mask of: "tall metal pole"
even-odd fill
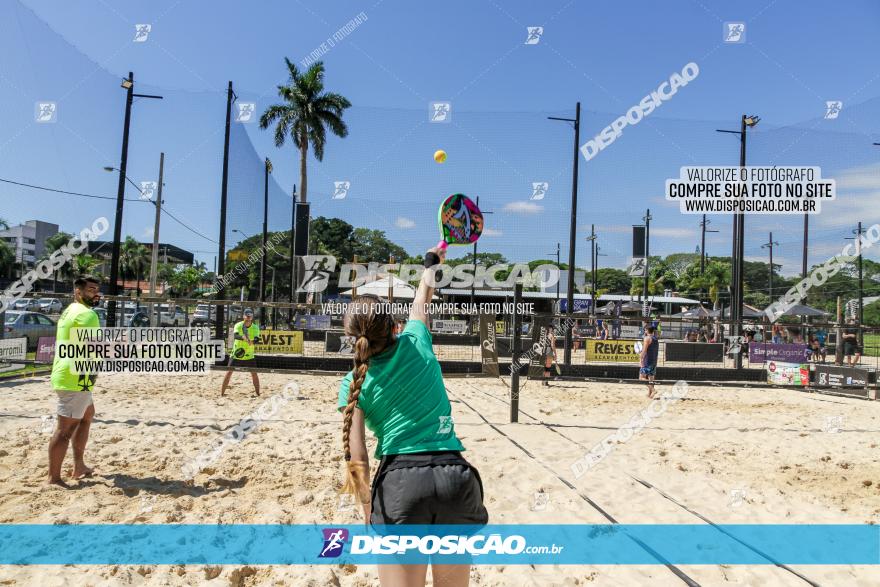
[[[232,81],[228,81],[223,162],[222,170],[221,191],[220,220],[218,250],[218,264],[216,278],[222,277],[225,271],[226,214],[227,210],[229,155],[230,134],[231,126],[231,112],[234,93]],[[225,340],[225,319],[226,307],[218,304],[217,309],[216,329],[215,337],[220,340]]]
[[[557,261],[557,268],[558,270],[561,262],[560,252],[561,254],[560,243],[557,243],[557,249],[556,253]],[[557,304],[558,305],[560,298],[560,284],[557,278],[556,290],[556,294]]]
[[[809,215],[805,213],[804,215],[803,236],[802,266],[802,279],[807,278],[808,264],[808,242],[809,220]]]
[[[265,294],[266,272],[266,253],[268,222],[268,212],[269,174],[272,168],[270,160],[265,157],[264,178],[264,202],[262,234],[262,252],[260,269],[259,292],[259,300],[261,304],[261,326],[265,329],[266,321]]]
[[[519,312],[514,312],[512,316],[513,328],[512,336],[511,363],[511,388],[510,407],[509,414],[511,423],[516,423],[518,420],[519,404],[520,359],[521,331],[522,317]],[[521,302],[522,298],[522,283],[518,281],[514,287],[514,307],[518,306]]]
[[[857,232],[858,262],[858,271],[859,295],[858,314],[859,334],[860,338],[862,336],[863,314],[863,253],[861,243],[862,227],[862,223],[858,222]]]
[[[701,230],[701,242],[700,251],[701,255],[700,260],[700,275],[703,276],[705,269],[705,248],[706,226],[706,216],[705,214],[702,215]]]
[[[650,219],[651,221],[650,209],[647,209],[645,219],[645,273],[643,285],[643,298],[644,308],[648,308],[649,282],[650,252],[649,246],[650,238]],[[645,317],[647,317],[648,312],[644,310]]]
[[[774,245],[778,245],[778,243],[774,242],[772,232],[769,232],[769,242],[761,246],[769,249],[769,259],[770,263],[768,283],[768,295],[772,303],[773,295],[773,273],[774,269],[773,260],[773,249]]]
[[[574,290],[574,277],[576,254],[576,236],[577,214],[579,159],[579,137],[581,104],[577,101],[574,125],[573,168],[569,250],[569,258],[567,280],[567,313],[569,317],[569,324],[573,310],[574,300],[573,296]],[[565,343],[564,362],[567,367],[571,365],[571,356],[572,338],[571,327],[565,329]]]
[[[735,285],[737,291],[736,300],[736,312],[735,335],[741,335],[742,329],[743,303],[744,292],[743,288],[744,266],[744,222],[745,214],[738,214],[737,237],[736,241],[737,249],[736,264],[737,262],[737,271]],[[740,167],[746,167],[746,116],[744,113],[741,118],[741,127],[740,131],[741,137],[740,162]],[[736,369],[742,368],[742,353],[737,353],[734,360],[734,365]]]
[[[150,279],[149,291],[151,297],[156,296],[158,263],[158,254],[161,212],[163,188],[164,158],[164,152],[160,154],[158,189],[157,197],[154,203],[155,207],[155,215],[153,241],[151,256]],[[157,319],[154,313],[154,305],[152,302],[148,305],[150,316],[150,325],[155,328]]]
[[[291,223],[289,243],[290,249],[291,272],[290,277],[290,290],[289,301],[292,305],[294,302],[297,278],[296,273],[295,240],[295,223],[296,207],[297,203],[296,198],[296,184],[293,184],[292,201]],[[289,320],[293,323],[294,310],[292,306],[289,311]]]
[[[128,151],[130,123],[134,89],[133,80],[133,72],[129,72],[128,83],[126,90],[126,100],[118,186],[114,230],[114,239],[112,244],[109,291],[110,295],[114,296],[118,295],[118,275],[124,200]],[[116,327],[116,301],[111,299],[107,306],[107,327]]]
[[[472,312],[474,307],[475,301],[475,279],[473,279],[471,285],[470,302],[471,310]],[[477,259],[477,241],[474,241],[473,246],[473,257],[474,271],[476,271]],[[476,204],[479,209],[479,196],[476,196]],[[473,315],[476,316],[476,314]]]
[[[591,224],[591,235],[589,239],[591,243],[591,314],[595,317],[596,293],[596,283],[597,279],[596,268],[596,245],[595,224]]]

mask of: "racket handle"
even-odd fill
[[[445,250],[448,248],[448,244],[445,240],[441,240],[435,247],[441,250]]]

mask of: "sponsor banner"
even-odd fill
[[[503,321],[496,321],[495,324],[495,330],[496,334],[500,334],[501,335],[505,334],[505,322]]]
[[[498,377],[500,375],[498,363],[498,352],[495,329],[492,323],[494,322],[493,317],[485,314],[480,316],[479,321],[480,344],[481,348],[482,373]]]
[[[0,564],[7,565],[203,565],[426,564],[430,555],[432,564],[519,565],[708,565],[877,565],[880,559],[877,548],[880,526],[868,524],[751,524],[722,525],[696,524],[521,524],[474,526],[432,525],[366,526],[362,524],[327,526],[316,524],[81,524],[0,524]],[[76,544],[78,548],[56,548],[58,544]]]
[[[27,344],[27,337],[20,337],[22,338],[6,339],[0,340],[0,373],[20,369],[25,365],[18,363],[12,363],[8,362],[17,359],[26,360]]]
[[[790,363],[770,361],[767,366],[767,381],[771,384],[808,386],[810,373],[808,364]]]
[[[621,325],[619,328],[619,332],[618,337],[626,339],[637,339],[644,336],[643,332],[641,327],[634,325]],[[612,325],[612,332],[614,329],[614,325]]]
[[[634,340],[585,340],[586,358],[587,361],[620,362],[639,362],[639,353],[635,351],[635,343],[640,341]]]
[[[432,330],[437,333],[464,334],[467,332],[468,324],[465,320],[445,320],[439,319],[432,321]]]
[[[328,315],[303,315],[301,316],[296,316],[294,323],[294,328],[302,330],[328,330],[331,326],[331,317]]]
[[[807,345],[803,344],[782,344],[766,343],[762,342],[758,343],[753,342],[749,344],[749,363],[763,363],[767,361],[772,361],[792,363],[800,363],[807,360]]]
[[[50,363],[54,361],[55,345],[56,337],[39,337],[35,359],[37,362]]]
[[[868,371],[857,368],[827,365],[816,365],[816,379],[815,383],[816,387],[831,388],[866,388],[868,384]]]
[[[547,354],[551,352],[549,339],[549,335],[553,330],[552,318],[546,316],[535,316],[532,321],[531,340],[531,348],[524,350],[529,354],[528,361],[529,359],[528,378],[543,378],[543,373]]]
[[[325,352],[339,353],[346,355],[354,355],[354,349],[355,337],[347,335],[342,331],[327,331],[325,334]]]
[[[576,313],[580,312],[583,313],[587,313],[590,311],[592,300],[590,299],[573,299],[573,312]],[[567,300],[566,296],[559,299],[560,313],[567,313]]]
[[[276,353],[291,354],[303,354],[303,333],[299,331],[263,330],[255,342],[255,353],[278,354]]]
[[[673,342],[664,342],[665,358],[666,361],[701,362],[723,362],[724,352],[724,345],[721,343],[707,343]]]

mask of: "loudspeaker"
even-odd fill
[[[310,203],[296,203],[294,255],[299,256],[308,255]]]

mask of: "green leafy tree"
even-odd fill
[[[725,295],[731,279],[729,259],[706,258],[705,272],[701,276],[699,262],[693,263],[687,267],[676,282],[676,287],[679,292],[694,296],[708,294],[708,298],[712,301],[714,307],[717,308],[721,299]]]
[[[327,128],[335,135],[345,138],[348,134],[348,129],[342,118],[345,110],[351,106],[351,101],[339,94],[324,91],[324,63],[319,61],[313,64],[303,74],[289,59],[285,58],[289,79],[287,85],[278,85],[278,93],[285,103],[270,106],[260,118],[260,128],[266,129],[275,122],[274,138],[276,147],[283,147],[288,135],[300,152],[300,202],[306,202],[308,186],[307,177],[307,158],[310,143],[315,157],[318,161],[323,161]]]
[[[151,259],[149,249],[131,236],[127,236],[121,245],[120,250],[120,266],[121,272],[124,278],[136,277],[137,285],[137,289],[140,290],[140,286],[141,278],[145,270],[149,266]]]

